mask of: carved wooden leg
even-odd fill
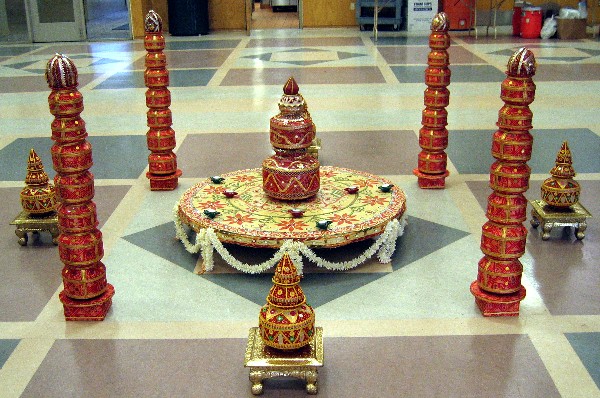
[[[547,222],[542,224],[542,240],[548,240],[550,237],[550,233],[553,227],[553,224],[551,223],[547,223]]]
[[[577,239],[580,240],[584,239],[585,235],[585,233],[584,233],[587,227],[587,223],[584,221],[583,221],[578,224],[578,227],[575,228],[575,234]]]
[[[530,222],[533,227],[536,228],[540,225],[539,216],[535,209],[532,209],[531,214],[531,218]]]
[[[258,395],[262,394],[263,390],[262,377],[262,372],[254,370],[250,370],[249,378],[252,384],[251,389],[252,394],[254,395]]]
[[[318,372],[316,368],[313,370],[307,370],[305,375],[307,384],[306,385],[306,389],[307,393],[313,395],[317,394],[318,390],[317,384],[318,378]]]
[[[18,238],[18,242],[21,246],[25,246],[26,245],[28,241],[28,237],[27,232],[19,228],[18,227],[15,231],[15,233],[19,239]]]
[[[58,228],[52,228],[50,231],[52,238],[52,242],[54,245],[58,245],[58,238],[60,234]]]

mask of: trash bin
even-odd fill
[[[208,12],[208,0],[168,0],[169,29],[169,34],[176,36],[186,36],[205,35],[209,33]]]
[[[539,38],[541,30],[542,24],[542,11],[541,7],[529,7],[527,8],[523,8],[521,20],[521,32],[520,34],[521,38]]]

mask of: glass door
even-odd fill
[[[86,39],[84,14],[82,0],[28,0],[29,7],[31,14],[31,23],[34,42],[82,41]]]
[[[30,33],[28,27],[28,14],[26,8],[25,0],[0,0],[0,42],[31,42]]]

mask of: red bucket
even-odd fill
[[[520,36],[523,38],[539,38],[542,26],[542,11],[540,7],[531,7],[523,9],[521,20],[521,29]]]

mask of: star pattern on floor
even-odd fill
[[[48,56],[36,56],[37,59],[8,64],[4,64],[0,67],[27,73],[27,74],[38,75],[45,75],[45,68],[49,58]],[[113,58],[101,57],[92,57],[88,55],[79,55],[68,55],[69,58],[74,61],[79,72],[84,71],[89,68],[93,68],[102,65],[106,65],[121,64],[128,61]]]
[[[362,57],[366,56],[367,54],[316,48],[297,48],[297,49],[278,51],[274,51],[243,56],[242,58],[255,59],[267,62],[275,62],[303,66],[307,66],[348,59]]]
[[[410,233],[405,234],[398,239],[395,253],[390,264],[392,273],[468,235],[467,232],[415,217],[409,217],[409,225],[405,228],[410,229]],[[302,286],[313,307],[318,307],[354,291],[367,284],[384,277],[391,272],[340,272],[326,271],[310,272],[316,268],[304,259],[305,272],[302,281]],[[197,261],[200,261],[197,254],[189,254],[180,242],[174,239],[175,231],[173,223],[166,223],[125,236],[125,240],[177,266],[192,272]],[[259,305],[264,304],[265,298],[272,285],[271,274],[252,275],[240,273],[232,269],[233,272],[217,273],[208,273],[196,276],[203,278]],[[331,261],[343,261],[356,257],[370,245],[373,241],[363,241],[337,249],[322,249],[317,254]],[[274,250],[246,248],[234,245],[226,246],[238,260],[250,263],[259,263],[268,259],[273,255]],[[222,261],[217,253],[214,262]],[[421,238],[428,235],[428,239]]]
[[[567,47],[559,45],[530,45],[526,47],[533,51],[537,60],[558,61],[568,63],[578,62],[599,56],[600,52],[599,50],[589,49],[582,46],[575,45]],[[516,48],[506,49],[490,52],[487,54],[494,55],[500,55],[510,57],[519,48],[515,47]],[[544,49],[553,54],[551,55],[544,55]]]

